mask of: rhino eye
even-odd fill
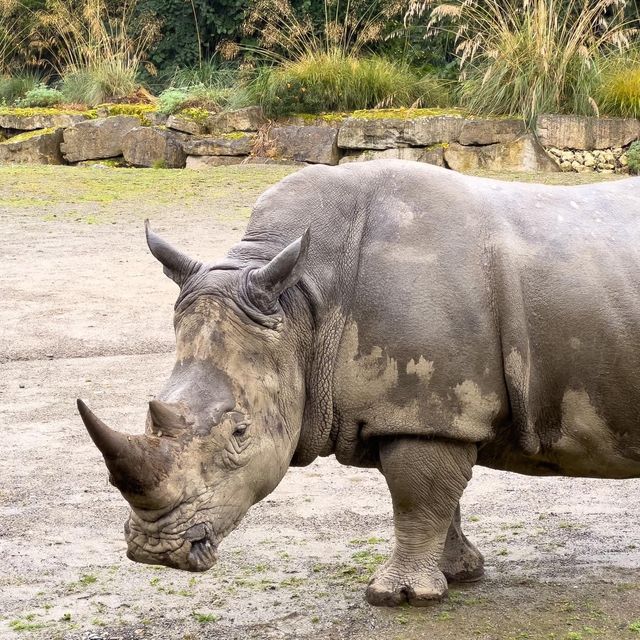
[[[246,433],[249,426],[249,422],[245,422],[240,424],[236,426],[234,431],[233,434],[234,436],[239,438],[243,437]]]

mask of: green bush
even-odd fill
[[[170,88],[162,92],[158,98],[157,107],[158,112],[168,115],[176,113],[185,109],[194,108],[202,109],[210,111],[217,111],[226,106],[229,90],[224,88],[219,89],[206,87],[202,85],[182,88]]]
[[[41,78],[33,74],[25,73],[4,77],[0,77],[0,104],[13,104],[41,83]]]
[[[432,76],[421,78],[408,67],[380,57],[358,57],[339,51],[324,53],[309,53],[291,61],[285,61],[276,66],[263,68],[259,73],[251,88],[254,101],[259,103],[268,115],[276,116],[289,113],[316,113],[330,111],[346,111],[379,107],[434,106],[446,106],[450,99],[444,82]]]
[[[603,71],[601,84],[597,92],[597,102],[601,113],[607,115],[640,118],[640,62],[627,61],[615,63],[610,69]]]
[[[640,141],[635,141],[637,142],[632,143],[627,153],[627,157],[629,169],[632,174],[636,175],[640,175]]]
[[[133,95],[139,87],[136,68],[126,64],[120,64],[118,58],[114,59],[107,59],[100,63],[96,63],[87,67],[78,67],[72,66],[63,73],[61,85],[61,91],[66,102],[79,103],[94,106],[102,103],[109,102]]]
[[[60,104],[64,102],[64,97],[62,92],[57,89],[49,87],[43,83],[27,91],[23,98],[16,101],[17,107],[52,107]]]

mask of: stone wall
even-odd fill
[[[117,109],[104,107],[90,113],[0,109],[0,162],[26,162],[56,164],[111,162],[134,167],[201,168],[252,162],[294,162],[332,165],[378,158],[397,158],[431,163],[461,171],[490,170],[528,171],[573,171],[628,172],[626,150],[633,141],[640,139],[640,120],[544,115],[539,118],[536,133],[528,133],[521,121],[514,119],[486,119],[465,117],[462,113],[421,109],[368,111],[320,116],[293,116],[276,122],[268,121],[257,106],[220,114],[194,110],[167,117],[153,112],[150,107],[116,105]]]

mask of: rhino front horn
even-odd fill
[[[110,428],[92,412],[82,400],[78,399],[77,405],[80,415],[91,438],[102,454],[110,474],[110,482],[120,490],[125,496],[134,494],[141,495],[150,488],[156,486],[167,474],[171,459],[170,445],[164,442],[156,441],[145,436],[125,435]]]

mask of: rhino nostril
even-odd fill
[[[208,537],[207,529],[204,523],[200,523],[191,527],[184,533],[184,537],[186,540],[191,542],[202,541]]]

